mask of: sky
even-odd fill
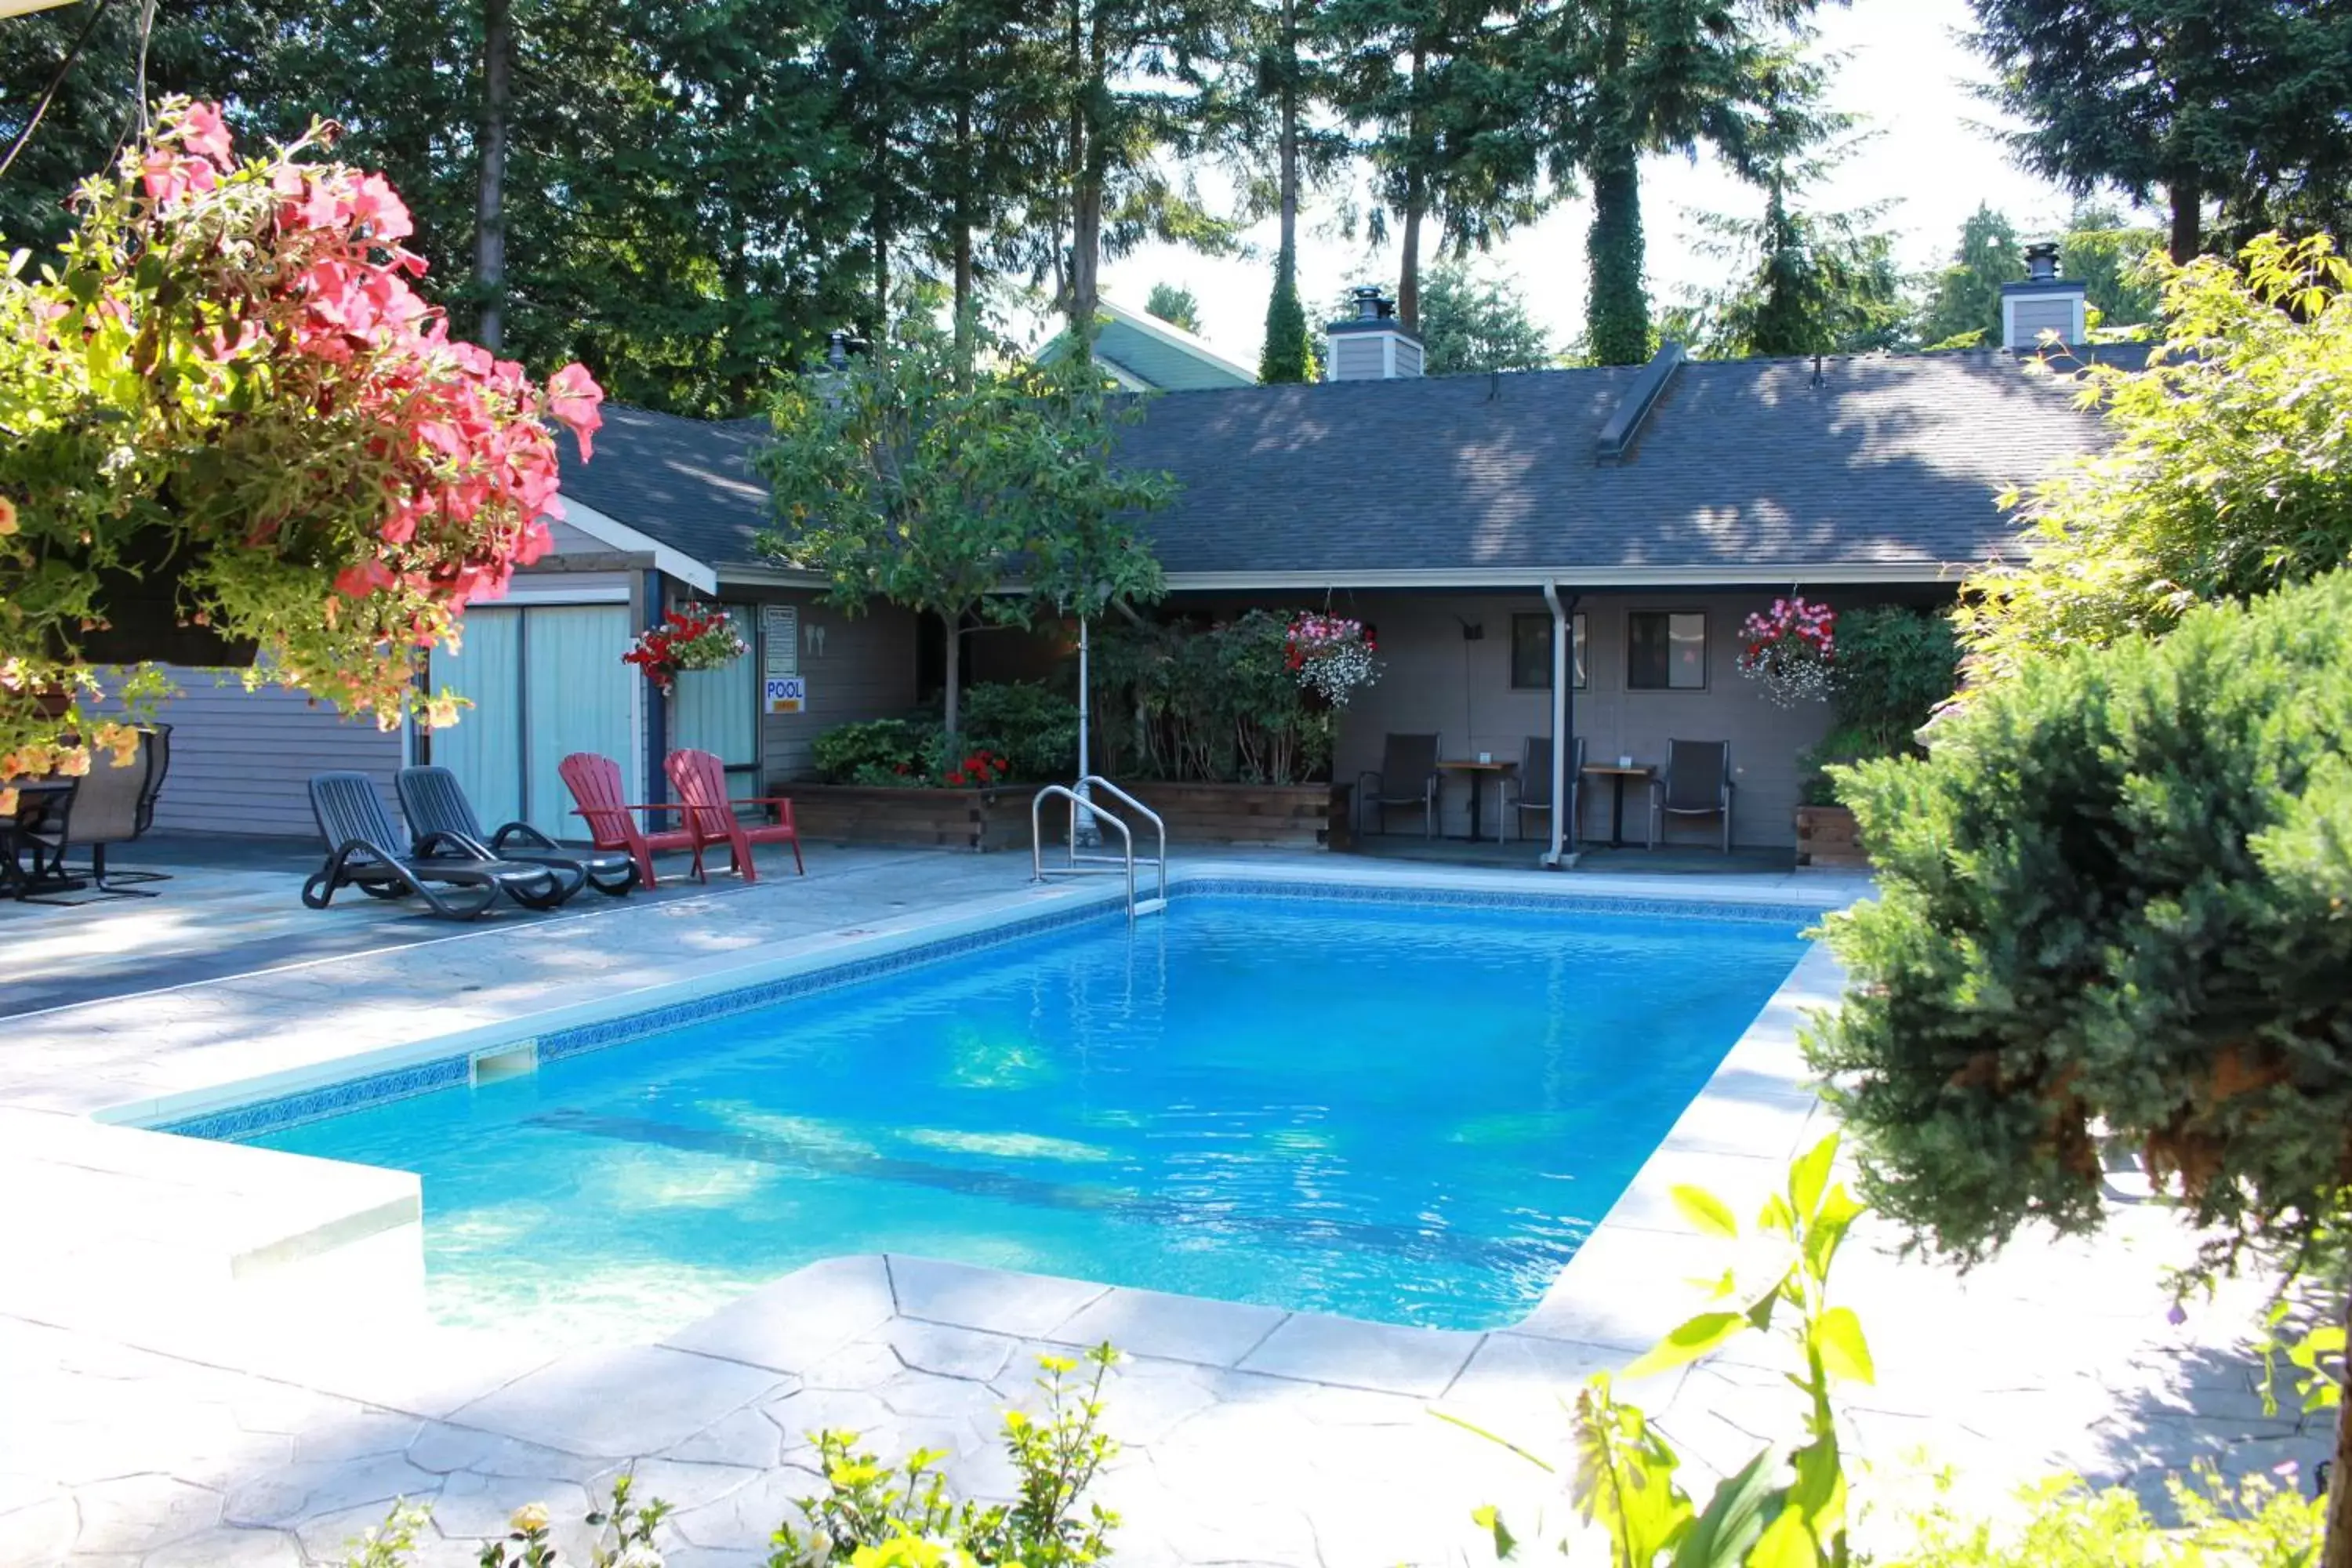
[[[1824,8],[1819,19],[1822,48],[1845,57],[1830,93],[1832,106],[1859,115],[1873,136],[1810,198],[1818,209],[1838,211],[1892,202],[1878,226],[1898,236],[1898,257],[1906,270],[1926,270],[1948,257],[1963,221],[1984,200],[2006,213],[2026,236],[2060,227],[2073,203],[2060,189],[2016,168],[1995,136],[1996,112],[1969,91],[1986,70],[1959,37],[1971,19],[1967,0],[1853,0],[1850,8]],[[1246,236],[1252,254],[1214,258],[1158,243],[1103,267],[1101,289],[1108,299],[1139,310],[1156,282],[1191,289],[1199,300],[1204,335],[1218,351],[1254,368],[1257,361],[1277,229],[1270,219]],[[1694,252],[1690,209],[1753,215],[1761,211],[1761,195],[1717,169],[1703,151],[1697,163],[1675,156],[1645,163],[1643,192],[1652,296],[1665,302],[1724,281],[1725,262]],[[1580,334],[1588,203],[1563,203],[1487,256],[1480,265],[1518,282],[1536,319],[1559,348]],[[1393,288],[1398,256],[1329,234],[1330,205],[1302,214],[1300,280],[1310,318],[1319,317],[1348,284],[1371,278]]]

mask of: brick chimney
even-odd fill
[[[1420,336],[1405,329],[1396,318],[1395,304],[1372,285],[1353,289],[1354,317],[1328,324],[1324,370],[1327,381],[1342,381],[1418,377],[1423,374],[1423,350]]]

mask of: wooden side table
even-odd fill
[[[1498,844],[1503,840],[1503,813],[1502,781],[1517,768],[1514,761],[1439,760],[1436,765],[1440,770],[1467,774],[1470,787],[1469,808],[1469,839],[1474,842],[1480,840],[1484,775],[1494,775],[1497,795],[1496,824]]]
[[[1655,770],[1648,765],[1620,766],[1612,764],[1589,764],[1581,771],[1586,774],[1610,777],[1612,784],[1612,825],[1610,847],[1623,848],[1622,829],[1622,813],[1625,784],[1629,778],[1651,779]]]

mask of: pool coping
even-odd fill
[[[1818,945],[1800,960],[1526,1320],[1490,1331],[1412,1328],[878,1254],[830,1258],[770,1282],[673,1335],[669,1342],[711,1355],[726,1323],[759,1323],[753,1337],[801,1342],[840,1314],[830,1282],[862,1275],[861,1298],[880,1279],[895,1316],[1036,1341],[1073,1343],[1104,1329],[1129,1352],[1347,1386],[1433,1396],[1451,1385],[1483,1345],[1572,1347],[1578,1356],[1623,1359],[1679,1316],[1657,1298],[1694,1274],[1695,1232],[1664,1198],[1667,1186],[1687,1178],[1722,1188],[1741,1204],[1747,1188],[1776,1177],[1817,1110],[1794,1041],[1801,1008],[1834,1000],[1843,975]],[[148,1129],[376,1074],[490,1054],[566,1029],[620,1028],[623,1021],[761,985],[832,986],[877,973],[1118,913],[1120,891],[1098,883],[1062,887],[840,934],[845,941],[747,964],[732,954],[657,984],[256,1078],[105,1107],[88,1116],[45,1116],[104,1137],[125,1164],[149,1169],[188,1149],[232,1150],[255,1161],[299,1160],[278,1152],[200,1139],[154,1137]],[[1845,903],[1845,888],[1793,899],[1784,888],[1667,889],[1647,879],[1595,879],[1565,888],[1556,876],[1432,868],[1314,868],[1202,861],[1171,874],[1171,895],[1214,891],[1707,915],[1815,916]],[[302,1211],[307,1230],[276,1237],[258,1221],[239,1226],[256,1258],[274,1251],[298,1260],[358,1238],[347,1215],[320,1216],[315,1201]],[[413,1225],[417,1179],[411,1173],[371,1172],[385,1181],[352,1193],[391,1225]],[[1753,1130],[1707,1130],[1760,1107]],[[1212,1321],[1230,1325],[1223,1338],[1202,1336]],[[1702,1266],[1720,1272],[1719,1246]],[[257,1203],[249,1180],[236,1196]]]

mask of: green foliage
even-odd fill
[[[2352,414],[2352,268],[2324,238],[2295,244],[2268,237],[2246,249],[2243,274],[2216,258],[2160,269],[2168,328],[2155,363],[2141,375],[2094,368],[2085,381],[2084,399],[2102,407],[2115,443],[2107,452],[2078,460],[2032,490],[2024,507],[2032,553],[2023,565],[1981,573],[1969,584],[1962,628],[1972,683],[2002,679],[2035,654],[2168,627],[2200,601],[2250,596],[2352,560],[2352,464],[2341,435]]]
[[[2007,217],[1982,203],[1965,222],[1952,261],[1935,278],[1919,327],[1920,337],[1932,349],[1965,347],[1989,341],[1998,343],[2001,331],[2001,285],[2026,276],[2020,237]]]
[[[1312,382],[1319,374],[1311,330],[1306,317],[1297,284],[1295,253],[1287,247],[1278,252],[1274,289],[1268,303],[1259,371],[1259,381],[1265,384]]]
[[[1112,602],[1157,598],[1163,582],[1135,521],[1171,494],[1167,476],[1123,471],[1111,452],[1112,429],[1123,412],[1112,405],[1089,361],[1075,355],[1045,368],[977,369],[950,336],[912,318],[845,374],[795,378],[777,395],[774,440],[753,459],[772,486],[780,527],[761,536],[761,550],[829,579],[832,601],[854,611],[877,598],[940,617],[949,628],[945,727],[951,749],[960,731],[958,693],[962,624],[973,615],[1001,624],[1027,624],[1041,607],[1093,616]],[[999,591],[1018,580],[1025,594]]]
[[[1310,697],[1286,662],[1287,615],[1262,609],[1210,626],[1181,622],[1105,627],[1094,648],[1094,673],[1103,697],[1098,712],[1106,771],[1178,780],[1286,784],[1303,782],[1328,768],[1334,732],[1332,714]]]
[[[404,1499],[394,1502],[383,1522],[344,1542],[340,1568],[403,1568],[411,1562],[419,1536],[430,1527],[430,1509],[410,1504]]]
[[[1958,679],[1958,647],[1949,616],[1895,605],[1863,605],[1839,612],[1834,629],[1836,654],[1831,675],[1832,721],[1827,734],[1801,761],[1806,775],[1800,791],[1806,805],[1832,805],[1838,799],[1833,784],[1821,769],[1873,759],[1919,754],[1916,736],[1939,706],[1952,697]]]
[[[1423,373],[1428,375],[1538,369],[1553,363],[1554,355],[1543,331],[1530,317],[1526,299],[1516,283],[1507,279],[1482,278],[1459,258],[1439,264],[1423,281],[1419,328],[1424,349]]]
[[[2154,230],[2119,226],[2071,228],[2060,240],[2060,275],[2084,284],[2089,309],[2098,312],[2098,325],[2110,330],[2147,324],[2156,320],[2160,300],[2158,289],[2143,268],[2151,252],[2161,251],[2164,236]]]
[[[1590,173],[1595,210],[1587,234],[1588,287],[1584,354],[1588,363],[1598,365],[1640,363],[1654,352],[1643,273],[1645,242],[1642,226],[1637,163],[1631,155],[1595,166]]]
[[[1101,1431],[1103,1380],[1118,1355],[1106,1342],[1085,1354],[1093,1374],[1084,1382],[1072,1381],[1079,1363],[1050,1356],[1040,1359],[1045,1408],[1042,1419],[1013,1409],[1003,1417],[1005,1448],[1021,1479],[1011,1504],[953,1500],[936,1467],[943,1453],[919,1450],[895,1468],[859,1449],[854,1432],[814,1434],[828,1490],[801,1502],[802,1525],[784,1524],[774,1533],[768,1568],[807,1568],[831,1561],[866,1568],[898,1563],[964,1568],[1015,1563],[1021,1568],[1075,1568],[1106,1560],[1118,1515],[1084,1500],[1087,1490],[1118,1446]]]
[[[1190,289],[1162,282],[1153,285],[1145,307],[1147,313],[1187,331],[1198,334],[1202,331],[1197,299]]]
[[[937,726],[908,720],[888,719],[837,724],[819,732],[812,745],[819,778],[825,783],[916,787],[936,784],[944,738]]]
[[[592,1509],[583,1521],[595,1533],[583,1568],[661,1568],[662,1556],[656,1539],[660,1527],[674,1510],[664,1500],[634,1501],[634,1475],[626,1470],[615,1479],[606,1501]],[[431,1507],[397,1500],[381,1524],[346,1542],[339,1568],[410,1568],[419,1538],[430,1527]],[[488,1541],[475,1559],[480,1568],[557,1568],[562,1559],[552,1541],[551,1512],[543,1503],[529,1503],[512,1511],[506,1536]]]
[[[2174,260],[2185,262],[2199,249],[2202,207],[2218,198],[2225,224],[2242,238],[2284,222],[2332,227],[2343,215],[2351,152],[2338,117],[2352,75],[2352,33],[2329,5],[2273,4],[2272,0],[1972,0],[1980,26],[1972,40],[1994,68],[1994,83],[1986,95],[2023,123],[2008,140],[2025,166],[2083,195],[2106,185],[2145,201],[2160,191],[2173,206]]]
[[[1053,780],[1068,776],[1077,757],[1077,713],[1074,700],[1035,683],[1010,682],[976,684],[966,690],[962,708],[964,745],[991,752],[1011,763],[1011,779],[1025,781]]]
[[[2157,1170],[2180,1178],[2185,1218],[2294,1252],[2341,1214],[2352,1170],[2342,1131],[2352,1113],[2352,1002],[2342,986],[2352,943],[2352,572],[2255,601],[2191,611],[2163,641],[2142,637],[2036,660],[1941,722],[1927,760],[1866,763],[1840,778],[1878,867],[1880,897],[1826,921],[1829,939],[1853,979],[1842,1007],[1807,1030],[1807,1054],[1864,1153],[1866,1194],[1946,1253],[1980,1258],[2032,1219],[2066,1233],[2095,1228],[2104,1216],[2099,1135],[2143,1148]]]
[[[1839,1142],[1834,1133],[1791,1163],[1781,1192],[1765,1202],[1754,1234],[1769,1244],[1748,1277],[1728,1269],[1713,1289],[1711,1307],[1675,1329],[1624,1372],[1630,1379],[1681,1367],[1752,1332],[1778,1339],[1789,1352],[1789,1383],[1804,1396],[1806,1410],[1797,1442],[1768,1444],[1741,1469],[1723,1480],[1701,1510],[1675,1479],[1681,1458],[1639,1409],[1616,1401],[1607,1373],[1598,1374],[1579,1396],[1574,1411],[1575,1457],[1570,1489],[1578,1514],[1609,1541],[1612,1568],[1840,1568],[1848,1563],[1848,1487],[1831,1393],[1840,1383],[1872,1383],[1875,1375],[1864,1331],[1852,1309],[1829,1303],[1829,1279],[1836,1256],[1863,1207],[1832,1176]],[[1742,1228],[1726,1203],[1701,1189],[1683,1186],[1672,1193],[1678,1208],[1704,1233],[1737,1242]],[[1502,1560],[1515,1559],[1519,1543],[1493,1510],[1479,1514]]]
[[[1885,1568],[2310,1568],[2316,1563],[2322,1505],[2257,1474],[2242,1478],[2233,1489],[2207,1463],[2201,1461],[2190,1479],[2167,1477],[2167,1488],[2181,1523],[2169,1527],[2150,1517],[2136,1493],[2119,1487],[2094,1489],[2074,1476],[2057,1476],[2020,1492],[2022,1525],[2009,1528],[1959,1514],[1941,1504],[1905,1523],[1911,1544],[1880,1559]]]

